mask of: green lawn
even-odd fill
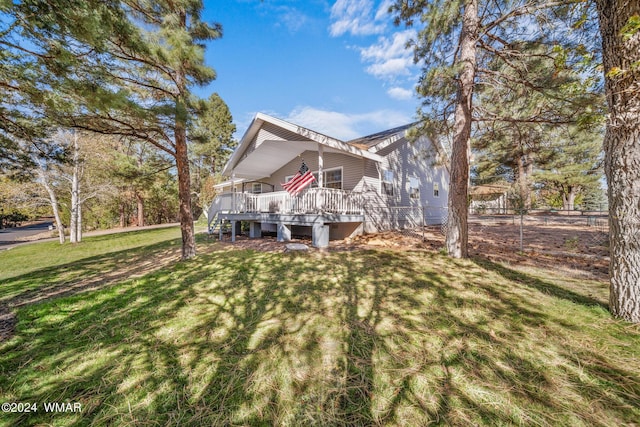
[[[16,334],[0,344],[0,401],[39,403],[36,414],[1,414],[0,425],[199,425],[466,425],[632,425],[640,420],[640,328],[612,319],[604,306],[606,283],[569,283],[544,272],[525,272],[483,260],[455,261],[433,252],[361,251],[337,253],[284,254],[222,249],[217,242],[199,239],[200,256],[188,262],[172,262],[156,271],[144,273],[180,248],[177,229],[92,238],[75,247],[40,244],[0,252],[0,303],[11,306],[18,302]],[[43,402],[81,403],[81,413],[45,413]],[[138,272],[134,279],[119,278],[121,270]],[[150,262],[148,270],[136,270],[133,263]],[[78,282],[87,281],[93,286],[73,288]],[[58,296],[68,286],[72,295]]]

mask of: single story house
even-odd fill
[[[210,232],[221,222],[231,222],[233,239],[241,222],[249,223],[249,237],[260,237],[263,232],[276,232],[279,241],[286,241],[294,234],[311,235],[314,246],[321,247],[328,245],[329,239],[339,239],[359,234],[401,227],[407,216],[420,215],[423,222],[437,224],[446,218],[449,172],[439,159],[445,158],[443,149],[425,137],[409,138],[410,124],[349,141],[344,141],[259,112],[255,117],[223,170],[223,175],[231,179],[216,186],[219,194],[209,208],[207,214]],[[294,198],[282,186],[298,172],[303,161],[313,173],[316,179],[312,184]]]

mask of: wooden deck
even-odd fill
[[[276,227],[278,241],[286,241],[291,239],[291,228],[296,226],[311,227],[313,245],[317,247],[328,247],[330,224],[350,224],[353,228],[364,222],[363,198],[361,193],[327,188],[312,188],[295,197],[284,191],[259,194],[243,193],[231,193],[218,196],[214,201],[208,211],[209,227],[210,232],[214,231],[217,224],[225,222],[231,224],[232,241],[234,241],[241,222],[249,222],[249,237],[260,237],[262,224],[270,224]],[[222,226],[219,232],[222,239]]]
[[[233,214],[256,213],[285,214],[324,214],[363,215],[363,198],[362,193],[328,188],[310,188],[294,198],[286,191],[273,192],[260,194],[242,193],[229,193],[218,196],[209,209],[209,219],[216,213]]]

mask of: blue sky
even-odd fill
[[[413,94],[419,70],[412,62],[412,53],[404,48],[406,41],[415,34],[412,30],[394,26],[391,17],[386,13],[390,0],[227,0],[205,1],[203,20],[219,22],[223,27],[223,37],[208,44],[205,61],[217,71],[217,78],[213,83],[195,91],[204,98],[216,91],[228,104],[238,129],[236,136],[240,138],[257,112],[266,113],[344,140],[355,138],[414,121],[419,100]]]

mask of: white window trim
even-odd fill
[[[339,170],[341,171],[340,188],[340,189],[344,189],[344,177],[343,166],[338,167],[326,168],[322,170],[325,175],[328,172]],[[318,170],[314,170],[316,171],[312,171],[312,173],[316,178],[316,179],[311,185],[312,188],[317,188],[317,182]],[[292,179],[294,175],[287,175],[289,176],[285,176],[285,183]],[[327,180],[326,182],[326,178],[323,182],[323,183],[326,189]]]
[[[408,194],[410,199],[420,199],[420,181],[418,177],[414,176],[409,176],[408,182],[409,186]],[[417,190],[417,197],[413,197],[412,191],[413,189]],[[410,184],[413,179],[417,185],[415,187]]]
[[[324,188],[328,188],[327,185],[326,173],[331,172],[338,170],[340,170],[340,189],[344,189],[344,179],[343,166],[338,166],[340,167],[327,168],[323,169],[323,174],[325,175],[323,181]],[[313,188],[317,188],[317,180],[318,172],[317,170],[312,172],[316,178],[316,180],[312,185]],[[337,182],[339,181],[335,181],[333,182]]]
[[[433,196],[434,198],[438,198],[440,197],[439,193],[440,191],[439,187],[439,183],[435,182],[433,184]],[[437,190],[437,195],[436,193]]]
[[[389,169],[382,168],[381,170],[380,189],[380,194],[393,197],[395,196],[395,175],[396,175],[394,170],[389,168]],[[391,184],[391,194],[385,191],[385,187],[384,184]],[[386,179],[386,172],[391,172],[392,176],[392,180],[390,181]]]

